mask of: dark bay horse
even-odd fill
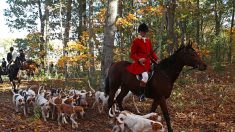
[[[9,70],[9,74],[8,76],[10,81],[12,85],[13,90],[14,89],[18,88],[21,82],[21,75],[19,75],[19,71],[23,71],[24,69],[27,73],[29,72],[33,72],[33,73],[38,71],[38,69],[39,65],[35,62],[31,60],[27,60],[23,62],[20,61],[22,60],[18,57],[17,57],[12,65],[10,65]],[[17,83],[18,81],[17,88],[15,83],[14,80],[17,80]]]
[[[170,121],[170,115],[169,117],[166,101],[166,99],[170,97],[173,87],[174,82],[178,77],[184,66],[190,66],[201,71],[206,69],[207,65],[203,62],[194,49],[193,49],[191,44],[185,45],[187,46],[182,46],[172,55],[170,57],[163,60],[158,64],[154,64],[154,73],[151,79],[148,81],[146,89],[146,97],[154,100],[151,107],[151,112],[155,112],[159,104],[164,117],[168,128],[168,131],[173,131]],[[123,99],[127,94],[130,91],[137,95],[139,90],[139,82],[136,78],[136,75],[132,74],[127,71],[126,67],[132,63],[125,61],[121,61],[112,64],[109,69],[107,77],[105,83],[105,91],[106,95],[109,95],[108,103],[108,107],[111,108],[114,102],[114,97],[117,90],[121,85],[121,91],[116,100],[120,110],[124,110],[122,104]]]

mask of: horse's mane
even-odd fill
[[[160,61],[161,62],[157,65],[156,69],[157,67],[157,70],[162,69],[164,69],[170,66],[175,62],[176,56],[180,50],[184,48],[186,46],[182,46],[176,50],[172,55]]]

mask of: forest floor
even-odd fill
[[[222,71],[218,72],[213,71],[211,65],[206,71],[202,72],[194,70],[186,73],[182,73],[175,84],[171,97],[167,101],[173,128],[176,131],[184,131],[188,132],[191,131],[195,132],[227,131],[234,132],[235,130],[235,65],[226,65]],[[59,126],[56,121],[50,119],[46,122],[34,115],[31,115],[27,118],[23,116],[22,111],[18,113],[15,112],[12,102],[12,94],[10,90],[10,84],[7,82],[0,84],[0,131],[15,131],[56,132],[60,131],[67,132],[75,131],[90,132],[107,132],[111,131],[113,126],[111,118],[108,117],[107,110],[102,114],[99,114],[96,108],[94,109],[89,108],[85,109],[86,114],[83,119],[78,119],[79,128],[75,130],[71,128],[70,124]],[[149,111],[152,100],[148,100],[145,102],[137,102],[137,105],[143,114]],[[124,108],[133,112],[136,113],[132,103],[124,103]],[[23,85],[38,85],[42,82],[32,81],[23,81]],[[61,80],[50,80],[51,84],[58,86],[60,81]],[[91,105],[94,100],[92,97],[87,100]],[[159,107],[156,111],[162,115]],[[164,127],[166,128],[165,122],[163,118]]]

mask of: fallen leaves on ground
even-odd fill
[[[174,86],[171,97],[167,101],[169,111],[173,127],[175,131],[199,132],[202,131],[235,131],[235,76],[235,65],[230,65],[225,67],[225,70],[221,72],[214,72],[210,67],[204,72],[195,71],[188,73],[182,73]],[[113,124],[107,113],[107,108],[105,113],[99,114],[95,107],[94,109],[89,108],[85,110],[86,113],[84,119],[78,119],[79,127],[77,130],[71,129],[71,124],[67,124],[59,126],[56,120],[49,119],[49,121],[45,122],[41,119],[33,118],[32,116],[25,118],[22,111],[18,113],[15,112],[12,102],[12,92],[6,88],[10,86],[9,82],[0,85],[0,130],[9,131],[32,131],[36,132],[41,131],[53,132],[62,131],[66,131],[70,132],[74,131],[81,131],[100,132],[98,131],[111,132]],[[150,109],[152,101],[148,99],[145,103],[137,102],[137,105],[140,109],[142,113],[147,113]],[[124,103],[124,108],[133,112],[136,113],[132,102],[128,103]],[[41,83],[36,81],[26,82],[25,80],[24,85],[37,85]],[[50,84],[56,85],[63,84],[60,80],[51,80]],[[91,105],[95,99],[91,98],[88,101]],[[157,111],[161,115],[159,107]],[[166,125],[163,119],[163,123],[166,129]]]

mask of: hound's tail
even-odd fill
[[[38,92],[38,96],[41,92],[41,90],[44,90],[44,86],[45,87],[42,83],[39,87]]]

